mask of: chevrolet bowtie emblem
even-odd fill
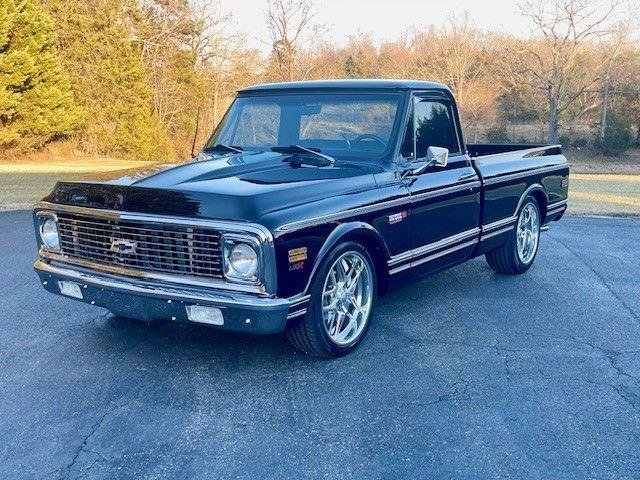
[[[124,254],[132,254],[136,252],[137,242],[131,240],[123,239],[112,239],[110,250],[117,253]]]

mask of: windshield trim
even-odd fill
[[[399,134],[404,125],[407,109],[407,90],[403,89],[377,88],[358,88],[348,89],[342,88],[294,89],[289,88],[285,89],[239,91],[236,96],[214,130],[205,143],[203,148],[210,144],[219,134],[222,127],[226,122],[235,103],[242,98],[258,97],[264,98],[274,96],[290,96],[304,94],[322,94],[343,95],[347,96],[372,94],[397,95],[397,108],[393,125],[390,132],[389,143],[386,150],[379,154],[372,155],[368,158],[357,159],[345,157],[345,160],[361,163],[368,162],[388,165],[394,163],[400,143]],[[244,146],[246,151],[251,151],[251,148]],[[340,155],[335,159],[340,161]]]

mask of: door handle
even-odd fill
[[[477,176],[475,172],[473,173],[465,174],[461,176],[458,178],[458,182],[463,182],[469,180],[475,179]]]

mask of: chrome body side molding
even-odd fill
[[[475,239],[464,243],[419,259],[410,262],[390,270],[388,274],[393,275],[408,269],[421,265],[425,263],[439,258],[446,255],[453,253],[457,251],[474,245],[478,243],[478,239]]]
[[[316,217],[309,219],[285,224],[275,229],[277,235],[292,232],[306,228],[347,218],[351,218],[382,210],[410,204],[415,201],[419,201],[434,197],[472,188],[477,188],[481,186],[481,181],[473,181],[448,187],[437,189],[417,195],[413,196],[408,195],[404,197],[396,199],[373,204],[339,212]]]
[[[310,293],[305,295],[297,295],[288,299],[289,304],[291,308],[294,308],[299,306],[309,301],[310,297]]]
[[[488,224],[482,226],[482,231],[485,232],[490,231],[503,226],[512,224],[516,221],[517,217],[515,216],[510,216],[492,223]]]
[[[480,228],[475,228],[456,235],[410,250],[391,257],[387,263],[390,267],[401,263],[421,257],[435,251],[452,245],[470,238],[477,237],[480,232]]]
[[[506,227],[493,232],[483,233],[481,237],[481,241],[483,241],[501,234],[506,233],[512,230],[513,230],[513,225],[510,225]]]
[[[307,309],[306,308],[292,312],[287,315],[287,320],[299,317],[304,315],[307,313]]]
[[[554,215],[563,211],[567,208],[568,204],[567,200],[561,200],[563,201],[555,202],[552,204],[548,205],[547,210],[547,216],[552,215]]]
[[[529,177],[533,175],[543,174],[565,169],[567,168],[566,165],[554,165],[545,167],[528,170],[510,174],[493,177],[489,177],[484,179],[484,185],[488,186],[490,185],[516,180],[516,179]]]
[[[562,201],[555,202],[547,206],[547,210],[554,210],[561,207],[566,206],[568,202],[568,200],[560,200]]]

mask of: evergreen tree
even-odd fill
[[[81,117],[79,109],[75,106],[68,78],[61,68],[56,47],[56,39],[52,20],[36,0],[1,0],[0,5],[0,148],[16,147],[23,148],[42,145],[53,138],[70,134],[78,125]]]
[[[56,20],[60,43],[60,51],[63,63],[70,75],[72,86],[78,102],[87,113],[87,120],[81,135],[84,149],[139,159],[157,160],[165,156],[167,151],[166,133],[152,108],[153,91],[147,80],[142,63],[142,45],[136,34],[136,25],[139,20],[140,11],[136,2],[132,0],[47,0],[45,5]]]
[[[348,56],[344,63],[344,69],[345,75],[349,78],[361,78],[362,74],[360,67],[357,62],[352,55],[348,55]]]

